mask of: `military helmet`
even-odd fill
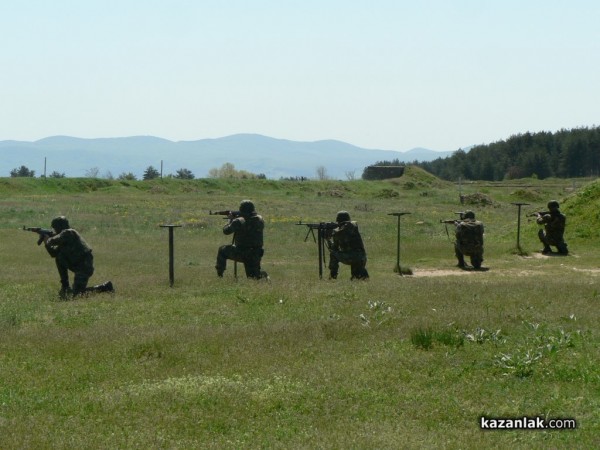
[[[64,230],[70,228],[69,222],[65,216],[58,216],[52,220],[51,225],[52,228],[59,233]]]
[[[555,200],[551,200],[547,205],[548,209],[552,210],[555,209],[559,209],[559,202]]]
[[[466,210],[463,215],[463,219],[475,219],[475,215],[473,211],[469,210]]]
[[[255,212],[255,207],[252,201],[248,200],[244,200],[240,203],[239,210],[242,215],[250,215]]]
[[[339,211],[337,214],[336,218],[336,222],[343,222],[350,221],[350,214],[346,211]]]

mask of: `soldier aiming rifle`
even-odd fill
[[[39,245],[43,242],[48,253],[55,261],[61,284],[59,295],[63,298],[82,295],[92,292],[115,292],[111,281],[91,287],[87,287],[88,281],[94,271],[92,250],[86,242],[77,231],[71,228],[66,217],[60,216],[53,219],[51,223],[52,230],[33,227],[23,227],[23,230],[37,232],[40,236]],[[72,290],[69,281],[69,271],[75,273]]]
[[[467,268],[464,257],[469,255],[471,264],[474,268],[478,270],[482,269],[483,255],[483,242],[484,228],[483,223],[475,219],[475,215],[473,211],[455,212],[459,215],[459,219],[449,220],[440,220],[440,223],[451,224],[455,224],[455,243],[454,241],[455,254],[458,261],[457,266],[463,269]],[[446,231],[449,237],[447,227]]]
[[[215,268],[219,277],[222,277],[226,267],[228,259],[244,264],[245,272],[247,277],[253,279],[269,279],[268,275],[265,271],[261,270],[261,260],[264,254],[263,243],[264,221],[262,217],[256,213],[254,204],[249,200],[243,200],[240,204],[239,211],[233,211],[233,210],[210,212],[211,215],[227,215],[228,223],[222,228],[225,235],[233,235],[233,244],[219,247],[216,264]]]
[[[351,280],[369,280],[369,275],[366,266],[367,260],[367,256],[363,241],[356,221],[351,221],[350,214],[346,211],[339,211],[336,216],[337,228],[333,229],[331,235],[331,242],[329,246],[330,256],[329,268],[331,279],[336,279],[338,274],[339,263],[350,265],[351,271]]]
[[[568,250],[566,242],[564,240],[564,233],[566,225],[566,216],[559,211],[559,201],[553,200],[547,203],[548,211],[539,211],[530,215],[536,217],[536,223],[545,227],[538,231],[538,237],[544,246],[540,253],[545,254],[553,254],[551,246],[555,246],[559,255],[568,255]]]

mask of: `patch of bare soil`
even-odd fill
[[[435,277],[454,276],[469,275],[473,276],[477,273],[486,273],[489,269],[476,270],[472,268],[468,268],[464,270],[457,268],[452,269],[417,269],[413,270],[413,274],[408,276],[421,277]],[[527,277],[536,275],[545,272],[540,268],[535,269],[504,269],[496,272],[496,274],[507,276]],[[560,264],[567,270],[571,270],[575,272],[591,274],[596,275],[600,275],[600,268],[587,268],[569,267],[568,264]],[[536,253],[529,256],[522,256],[526,259],[542,259],[556,257],[563,257],[556,255],[544,255],[540,253]],[[565,263],[569,260],[565,259]]]
[[[544,254],[540,252],[535,252],[531,254],[526,256],[522,256],[522,258],[527,259],[536,259],[559,258],[578,258],[578,256],[571,254],[570,252],[568,256],[567,256],[556,253],[546,254]]]
[[[587,273],[600,274],[600,269],[582,269],[574,267],[571,269],[577,272],[583,272]]]
[[[432,269],[414,270],[412,276],[417,277],[429,277],[452,276],[456,276],[467,275],[473,273],[480,273],[484,272],[483,270],[479,271],[475,270],[462,270],[457,268],[452,270],[448,269]]]

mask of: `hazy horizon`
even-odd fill
[[[600,98],[598,48],[600,44],[600,3],[587,0],[566,2],[528,1],[480,2],[473,0],[411,2],[407,0],[382,0],[374,5],[352,0],[306,1],[298,4],[265,0],[216,2],[129,0],[123,2],[56,0],[0,3],[0,19],[4,42],[0,55],[3,82],[0,86],[0,140],[35,141],[48,136],[63,135],[89,139],[122,136],[158,136],[175,142],[253,133],[295,141],[339,140],[364,148],[404,151],[417,147],[438,150],[455,150],[463,146],[492,143],[518,133],[595,126],[600,116]]]

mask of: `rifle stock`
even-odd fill
[[[37,242],[38,247],[44,241],[44,237],[51,237],[55,236],[55,235],[54,231],[50,229],[46,229],[39,227],[29,227],[23,226],[22,230],[38,233],[39,237],[39,238]]]
[[[228,210],[214,211],[210,210],[208,215],[220,215],[227,216],[227,218],[231,216],[234,218],[240,217],[242,212],[233,210]]]
[[[304,225],[311,229],[331,230],[339,227],[339,224],[336,222],[327,222],[311,223],[307,223],[299,221],[296,225]]]
[[[550,211],[537,211],[527,215],[529,216],[527,217],[536,217],[540,215],[542,216],[545,215],[550,214]]]
[[[464,218],[465,211],[464,211],[453,212],[459,216],[459,219],[454,219],[440,220],[440,223],[451,224],[455,224],[461,220],[465,219]]]

